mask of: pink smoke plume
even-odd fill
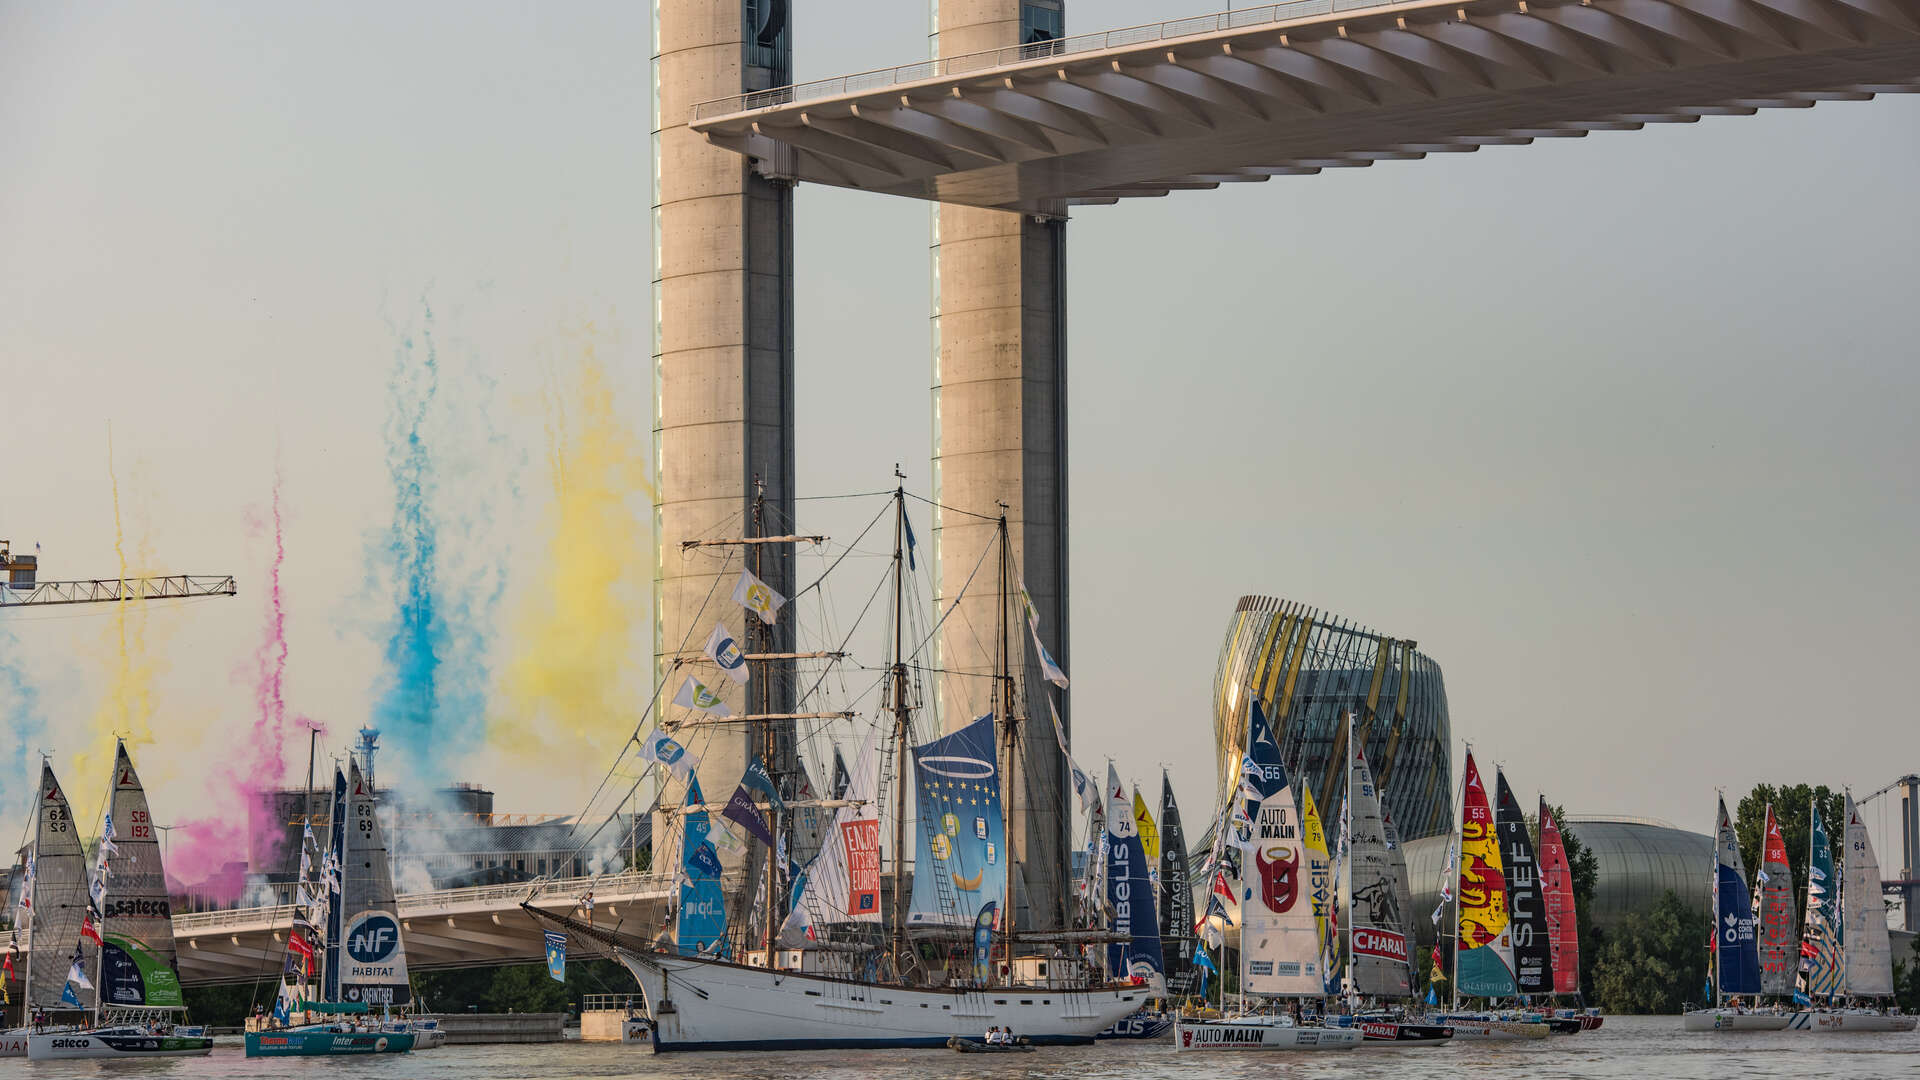
[[[254,655],[254,690],[256,717],[227,767],[210,775],[209,805],[216,811],[212,816],[186,821],[175,828],[167,858],[170,887],[176,893],[189,891],[216,904],[238,901],[245,889],[245,871],[234,866],[250,860],[249,840],[257,814],[268,849],[259,853],[271,861],[276,858],[279,832],[271,818],[270,793],[284,777],[287,716],[284,688],[288,649],[281,575],[285,557],[281,470],[276,459],[272,491],[271,518],[273,550],[268,572],[267,617],[263,638]]]

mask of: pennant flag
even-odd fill
[[[75,993],[73,984],[70,980],[63,988],[60,998],[61,1003],[75,1009],[84,1008]]]
[[[723,624],[717,623],[706,642],[704,650],[706,656],[738,684],[745,685],[749,680],[749,672],[744,653],[732,635]]]
[[[905,532],[906,552],[910,571],[917,569],[914,556],[917,542],[910,523],[910,516],[902,513],[902,522]]]
[[[661,730],[656,729],[642,740],[639,756],[644,760],[666,767],[683,780],[691,779],[700,760]]]
[[[1058,744],[1062,754],[1069,765],[1073,780],[1076,796],[1083,810],[1094,804],[1097,795],[1091,778],[1072,758],[1062,724],[1050,692],[1047,696],[1047,702]]]
[[[274,1019],[284,1025],[288,1023],[294,1006],[295,998],[295,992],[292,985],[282,981],[280,987],[272,1013]]]
[[[91,940],[97,945],[104,945],[94,919],[93,913],[89,910],[84,916],[80,932],[81,938]]]
[[[758,615],[764,623],[771,625],[776,621],[778,610],[787,602],[787,598],[779,594],[750,571],[743,569],[732,598],[734,602]]]
[[[89,896],[92,906],[98,907],[103,905],[106,889],[106,883],[104,875],[93,875],[89,882]]]
[[[102,835],[102,840],[111,840],[117,835],[114,824],[112,814],[109,810],[104,816]]]
[[[94,986],[84,972],[80,959],[76,957],[72,962],[68,979],[68,982],[81,988],[91,990]]]
[[[723,811],[721,816],[738,823],[770,848],[774,846],[774,838],[744,785],[737,787]]]
[[[723,717],[732,715],[731,709],[722,701],[720,697],[702,682],[693,676],[688,676],[679,692],[675,696],[672,703],[678,706]]]
[[[832,746],[833,753],[831,798],[837,801],[844,799],[851,784],[851,777],[837,743]]]
[[[776,812],[784,811],[785,804],[762,759],[756,758],[746,769],[741,780],[741,785],[749,790],[765,795],[769,803]]]
[[[1069,684],[1066,674],[1062,671],[1041,642],[1039,613],[1027,590],[1022,579],[1020,585],[1021,599],[1025,609],[1034,645],[1043,670],[1043,674],[1047,681],[1060,688],[1067,688]]]
[[[1430,1006],[1434,1006],[1438,1005],[1438,997],[1434,986],[1430,982],[1426,999],[1426,1003]]]
[[[565,982],[566,936],[563,932],[549,930],[545,932],[545,949],[549,975],[554,981]]]

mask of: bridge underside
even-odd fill
[[[1920,0],[1435,0],[1327,12],[1327,0],[1304,0],[1272,9],[1273,21],[1224,29],[1226,15],[1162,26],[1165,36],[1137,44],[1089,48],[1081,38],[1055,44],[1060,54],[1021,59],[1020,50],[932,62],[928,65],[767,92],[701,105],[691,126],[715,144],[749,156],[768,175],[940,201],[1052,215],[1078,205],[1445,153],[1720,116],[1920,90]],[[1215,24],[1210,32],[1180,33],[1195,24]],[[1106,39],[1150,36],[1117,31]],[[1285,17],[1306,7],[1321,13]]]

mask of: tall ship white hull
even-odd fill
[[[1351,1049],[1363,1042],[1363,1034],[1357,1028],[1334,1028],[1297,1026],[1270,1018],[1251,1018],[1214,1021],[1177,1021],[1174,1042],[1176,1051],[1266,1051]]]
[[[992,1027],[1005,1027],[1034,1044],[1090,1044],[1098,1033],[1138,1009],[1153,992],[1150,986],[1101,988],[999,987],[984,989],[932,989],[870,983],[666,954],[638,953],[619,947],[615,953],[640,983],[654,1021],[652,1037],[656,1051],[836,1049],[945,1046],[952,1036],[977,1037]]]
[[[1920,1022],[1920,1016],[1845,1010],[1839,1011],[1800,1011],[1790,1017],[1786,1029],[1857,1033],[1892,1032],[1912,1032]]]

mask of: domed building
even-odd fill
[[[1451,803],[1450,728],[1441,669],[1410,640],[1393,638],[1304,605],[1264,596],[1242,596],[1227,629],[1213,688],[1218,790],[1215,805],[1223,805],[1243,752],[1251,703],[1258,699],[1275,730],[1287,769],[1331,816],[1345,794],[1346,716],[1351,711],[1389,813],[1403,839],[1431,836],[1448,830]]]

